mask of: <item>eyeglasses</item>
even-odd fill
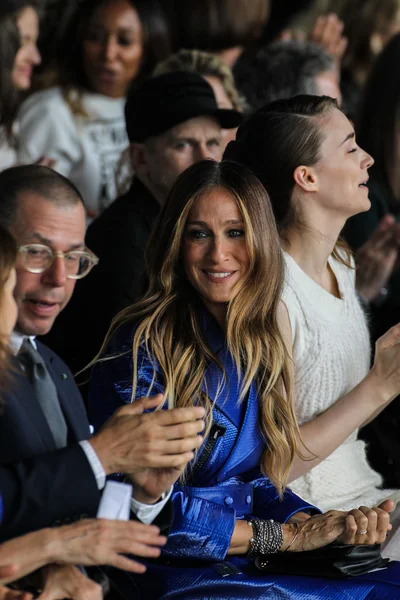
[[[22,265],[28,272],[37,274],[42,273],[48,269],[53,263],[56,257],[63,258],[67,274],[67,278],[72,279],[80,279],[86,276],[94,266],[98,264],[99,260],[93,253],[88,250],[74,250],[66,253],[53,251],[50,247],[42,244],[29,244],[20,246],[18,250],[21,257]]]

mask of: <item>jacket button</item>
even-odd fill
[[[246,504],[250,505],[252,500],[252,499],[251,495],[247,495],[246,498]]]
[[[227,506],[229,506],[233,504],[233,498],[229,496],[225,497],[224,501]]]

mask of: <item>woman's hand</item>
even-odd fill
[[[298,551],[313,550],[325,546],[334,541],[346,530],[346,519],[347,513],[340,511],[331,510],[324,514],[320,515],[315,515],[306,520],[301,523],[283,525],[284,538],[281,551],[285,551],[288,546],[291,542],[296,533],[296,526],[298,533],[296,539],[290,547],[288,551]]]
[[[301,551],[312,550],[323,547],[335,541],[342,544],[370,544],[381,543],[385,540],[387,532],[391,529],[389,514],[385,509],[377,507],[371,508],[363,506],[348,512],[331,510],[321,515],[316,515],[297,524],[298,534],[288,551]],[[296,525],[288,524],[283,525],[284,533],[284,539],[281,550],[285,551],[296,533]]]
[[[368,544],[383,543],[386,538],[387,533],[392,527],[390,524],[390,518],[388,512],[377,507],[371,508],[364,506],[360,506],[360,508],[349,511],[346,520],[346,528],[342,535],[338,537],[338,541],[344,544]]]

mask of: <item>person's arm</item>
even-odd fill
[[[129,522],[101,519],[91,519],[60,527],[42,529],[8,541],[0,545],[0,568],[9,565],[16,565],[16,569],[9,573],[0,574],[0,583],[4,584],[25,576],[50,563],[65,564],[79,564],[85,566],[107,565],[133,572],[141,573],[145,572],[145,567],[125,555],[133,555],[148,558],[157,558],[160,554],[160,549],[166,542],[166,538],[159,535],[159,530],[156,526],[145,525],[136,521]]]
[[[354,509],[348,512],[332,510],[324,514],[315,515],[307,519],[298,520],[295,524],[282,524],[283,540],[279,551],[297,552],[317,549],[325,546],[335,541],[339,543],[348,545],[357,544],[375,544],[384,542],[388,532],[391,528],[388,512],[378,507],[371,508],[363,506],[358,509]],[[250,540],[253,536],[253,528],[245,521],[241,520],[236,522],[228,554],[239,555],[247,554],[250,546]]]
[[[296,456],[292,468],[289,479],[291,481],[306,473],[321,462],[342,444],[353,431],[364,425],[394,399],[400,391],[400,325],[393,328],[378,341],[374,365],[368,375],[350,392],[335,402],[332,406],[310,421],[300,426],[301,439],[300,444],[300,450],[303,457]],[[282,301],[279,313],[279,326],[289,353],[292,358],[292,332],[287,309]]]
[[[28,533],[33,530],[51,526],[66,519],[76,519],[96,516],[101,494],[99,490],[91,467],[81,447],[77,443],[75,445],[18,462],[0,466],[0,488],[3,504],[3,515],[0,527],[0,541]],[[75,493],[78,488],[80,493]]]

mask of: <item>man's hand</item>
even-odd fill
[[[199,434],[206,427],[203,418],[206,411],[201,407],[180,408],[169,410],[162,410],[144,414],[144,410],[154,409],[163,402],[163,396],[160,394],[151,398],[143,398],[129,405],[124,406],[117,410],[97,434],[89,440],[103,466],[107,475],[115,472],[128,473],[132,479],[136,472],[145,469],[182,469],[194,456],[193,451],[201,446],[203,439]]]
[[[132,474],[127,474],[133,486],[133,498],[142,503],[147,504],[155,504],[160,498],[164,492],[168,491],[171,487],[179,478],[187,465],[183,465],[179,468],[149,469],[139,470]]]
[[[0,600],[30,600],[34,597],[31,593],[17,590],[14,590],[4,586],[0,586]]]
[[[165,545],[167,539],[159,534],[159,528],[134,521],[120,521],[101,519],[90,519],[53,529],[53,540],[50,546],[51,561],[60,564],[80,564],[85,566],[102,565],[108,565],[124,570],[137,573],[144,573],[146,569],[144,565],[122,555],[125,554],[134,555],[148,558],[157,558],[160,554],[160,547]]]
[[[43,592],[39,595],[38,600],[62,600],[66,599],[73,600],[103,600],[102,587],[85,576],[80,570],[73,566],[67,566],[51,565],[43,569]]]
[[[379,297],[382,289],[387,283],[395,267],[399,257],[400,226],[396,223],[395,218],[391,215],[385,215],[374,232],[364,245],[359,248],[355,254],[355,258],[357,266],[356,281],[356,288],[362,298],[368,301],[372,301]]]

